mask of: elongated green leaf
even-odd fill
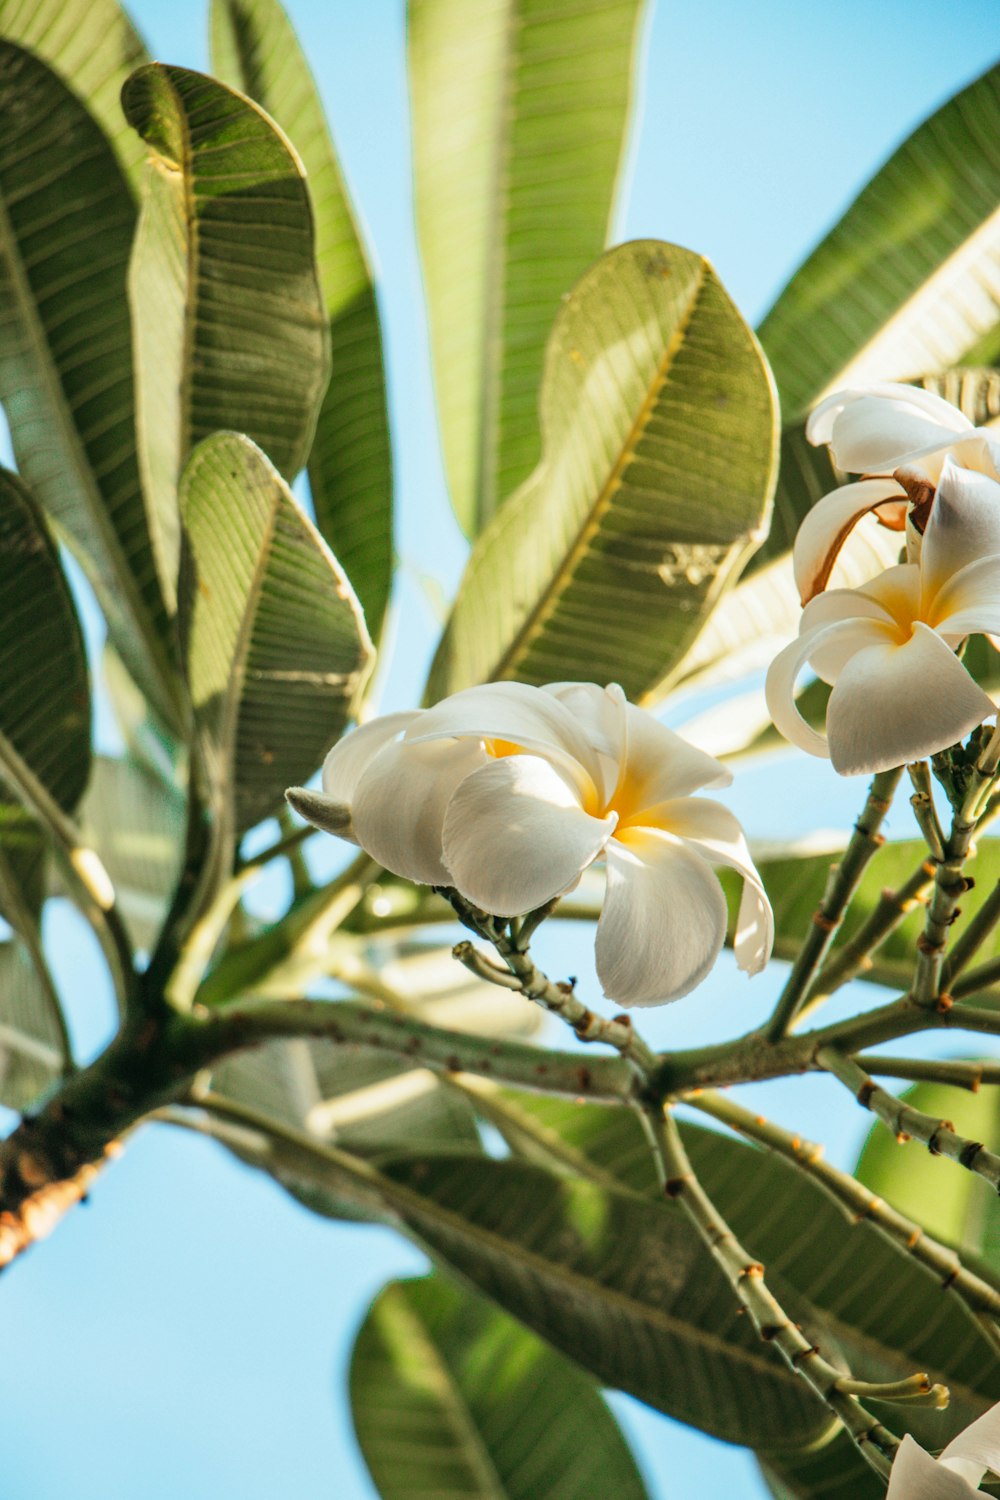
[[[80,822],[87,842],[97,851],[115,887],[118,907],[136,947],[149,950],[161,927],[180,872],[185,838],[185,799],[179,788],[169,786],[136,761],[96,757],[91,780],[81,810]]]
[[[355,1343],[349,1375],[354,1431],[382,1500],[412,1500],[433,1495],[440,1500],[555,1500],[643,1500],[646,1490],[633,1459],[612,1416],[591,1380],[531,1333],[469,1291],[437,1275],[390,1284],[376,1297]]]
[[[371,648],[360,609],[339,565],[270,462],[246,436],[222,432],[200,443],[187,465],[181,487],[181,508],[189,548],[183,582],[187,670],[195,709],[196,729],[212,802],[237,833],[275,811],[287,786],[307,780],[344,727],[356,692],[370,664]]]
[[[670,1206],[514,1162],[425,1155],[382,1164],[386,1200],[433,1253],[606,1384],[622,1388],[659,1409],[732,1442],[763,1444],[811,1440],[829,1424],[822,1408],[807,1388],[753,1332],[719,1270],[683,1213]]]
[[[1,942],[0,947],[0,1102],[9,1108],[22,1111],[28,1109],[40,1095],[62,1076],[67,1058],[65,1033],[57,1014],[57,1004],[46,990],[22,945],[15,942]]]
[[[807,844],[801,856],[765,857],[757,862],[775,912],[776,928],[775,956],[793,960],[820,901],[831,863],[837,860],[839,850],[819,854]],[[897,890],[927,857],[926,845],[917,840],[887,843],[869,864],[833,949],[834,957],[841,944],[848,941],[877,906],[884,890]],[[912,982],[917,940],[923,927],[924,910],[918,907],[886,938],[860,979],[904,990]],[[977,885],[960,900],[960,918],[951,929],[952,939],[959,936],[1000,877],[1000,839],[983,838],[970,871],[975,873]],[[1000,934],[994,933],[981,950],[983,959],[998,951]]]
[[[995,66],[938,110],[890,158],[788,284],[761,325],[760,334],[777,379],[787,418],[801,412],[822,394],[841,387],[925,375],[977,357],[977,346],[992,336],[1000,319],[1000,160],[994,146],[1000,127],[1000,65]]]
[[[872,1470],[845,1432],[839,1432],[824,1444],[797,1452],[769,1456],[759,1464],[762,1476],[776,1500],[835,1500],[883,1500],[885,1486]],[[891,1426],[894,1410],[886,1415]]]
[[[112,637],[134,677],[169,722],[177,721],[177,691],[171,632],[160,593],[140,484],[133,436],[133,391],[126,272],[135,218],[131,196],[117,162],[101,131],[73,93],[38,59],[9,42],[0,42],[0,130],[5,145],[0,163],[0,396],[8,417],[18,467],[79,558],[98,597]]]
[[[0,0],[0,35],[28,49],[48,65],[87,106],[108,138],[122,167],[137,189],[144,152],[122,116],[120,97],[122,85],[132,71],[146,61],[144,43],[117,0]]]
[[[279,0],[211,0],[212,62],[216,76],[256,100],[288,134],[305,167],[316,221],[316,255],[322,293],[330,323],[332,376],[320,411],[308,464],[310,489],[318,527],[346,571],[364,609],[370,634],[378,639],[392,578],[392,469],[380,327],[371,273],[312,74]]]
[[[133,73],[122,93],[125,116],[150,147],[143,205],[130,270],[137,368],[136,420],[143,480],[154,521],[160,577],[168,597],[175,586],[179,547],[176,485],[192,448],[204,437],[223,428],[247,433],[289,481],[305,463],[329,372],[329,331],[314,261],[313,218],[301,164],[280,131],[255,104],[203,75],[157,64]]]
[[[0,469],[0,745],[10,745],[63,808],[71,812],[82,795],[90,769],[90,691],[82,634],[57,552],[30,491],[18,477]],[[0,856],[4,860],[6,879],[0,881],[0,911],[18,929],[11,902],[23,903],[33,920],[42,903],[44,842],[40,829],[20,805],[5,797],[0,800]],[[4,898],[4,886],[12,886],[11,901]],[[0,779],[4,754],[0,748]]]
[[[747,1249],[765,1264],[781,1296],[786,1285],[815,1310],[819,1341],[832,1336],[857,1376],[873,1380],[896,1379],[925,1368],[949,1385],[953,1399],[947,1415],[910,1408],[892,1408],[892,1427],[910,1430],[929,1447],[939,1447],[1000,1396],[1000,1361],[972,1318],[955,1300],[942,1298],[939,1280],[871,1226],[848,1216],[791,1164],[719,1133],[684,1124],[684,1139],[693,1165],[709,1195]],[[504,1091],[481,1097],[488,1117],[519,1152],[659,1199],[660,1194],[645,1138],[634,1116],[628,1111]],[[767,1445],[758,1438],[748,1440],[759,1449]]]
[[[428,302],[438,403],[451,496],[460,523],[470,536],[477,533],[538,460],[537,396],[547,336],[562,299],[605,245],[629,111],[634,44],[642,9],[641,0],[577,0],[561,7],[539,0],[409,0],[409,52],[418,230]]]
[[[925,1227],[929,1233],[1000,1273],[1000,1202],[970,1172],[944,1170],[949,1164],[918,1148],[905,1149],[879,1121],[863,1147],[856,1170],[857,1177],[880,1196]],[[977,1093],[926,1081],[905,1090],[901,1096],[916,1108],[941,1119],[950,1120],[957,1131],[997,1152],[1000,1147],[1000,1112],[996,1090],[991,1087]]]
[[[129,754],[169,787],[183,785],[186,779],[186,751],[183,742],[163,725],[111,646],[106,643],[101,659],[101,674],[114,719]]]
[[[611,250],[583,277],[560,312],[548,347],[542,400],[545,453],[537,470],[478,540],[430,677],[431,699],[484,680],[513,678],[538,684],[560,679],[619,680],[630,697],[639,698],[673,672],[728,583],[764,535],[773,481],[776,418],[770,379],[756,343],[706,261],[690,252],[649,240]]]

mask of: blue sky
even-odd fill
[[[0,1284],[0,1319],[7,1356],[0,1366],[4,1500],[274,1500],[370,1500],[374,1493],[354,1448],[343,1389],[349,1344],[367,1301],[386,1278],[420,1269],[419,1252],[385,1232],[320,1222],[210,1145],[156,1127],[138,1136],[81,1209]],[[748,317],[758,318],[790,272],[890,150],[925,114],[994,60],[998,34],[994,0],[884,0],[878,8],[857,0],[700,0],[696,6],[658,4],[648,27],[642,99],[617,237],[658,236],[708,254]],[[290,11],[312,59],[379,273],[397,450],[403,650],[386,687],[394,706],[415,701],[435,634],[422,576],[453,589],[464,553],[444,495],[411,219],[402,0],[291,0]],[[616,1397],[656,1500],[732,1500],[761,1495],[751,1460]],[[851,818],[861,789],[800,758],[738,780],[731,803],[756,833],[794,831]],[[659,1044],[686,1044],[743,1029],[769,1006],[780,976],[765,976],[751,991],[725,962],[698,996],[653,1017],[650,1031]],[[92,945],[71,916],[56,911],[49,922],[55,961],[82,1048],[96,1047],[109,1022],[108,997]],[[830,1086],[797,1080],[755,1094],[777,1118],[827,1135],[835,1160],[850,1161],[863,1133],[857,1114]],[[132,13],[158,59],[195,67],[207,65],[203,0],[140,0]],[[588,974],[586,956],[557,931],[546,939],[551,966]],[[897,813],[890,833],[909,833],[908,819]]]

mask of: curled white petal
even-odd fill
[[[594,683],[563,682],[544,686],[542,691],[554,696],[569,709],[584,729],[592,746],[597,752],[601,769],[600,789],[604,802],[610,798],[618,781],[620,767],[625,761],[627,746],[627,719],[628,707],[624,692],[618,684],[610,684],[603,688]]]
[[[1000,552],[1000,483],[981,473],[959,467],[949,459],[945,464],[923,536],[920,562],[925,604],[934,599],[956,573],[977,560]]]
[[[969,634],[1000,635],[1000,551],[995,555],[983,558],[962,569],[950,579],[934,601],[934,628],[954,644]]]
[[[450,799],[443,827],[443,853],[452,884],[478,907],[497,916],[523,915],[568,890],[601,852],[617,823],[616,814],[597,819],[584,811],[563,778],[547,761],[532,755],[514,755],[489,762],[462,781]]]
[[[353,800],[358,782],[372,761],[382,748],[396,738],[421,717],[420,709],[384,715],[360,726],[342,738],[327,754],[322,769],[323,795],[333,802],[349,806]]]
[[[910,1435],[906,1434],[903,1438],[892,1465],[886,1500],[970,1500],[978,1492],[966,1480],[930,1456]]]
[[[877,507],[897,499],[906,500],[906,492],[893,478],[868,478],[845,486],[821,498],[805,515],[796,535],[793,550],[793,569],[801,600],[804,605],[825,588],[840,551],[858,521]]]
[[[996,709],[939,635],[927,625],[917,621],[910,639],[903,644],[884,642],[867,645],[848,660],[833,689],[827,711],[827,734],[830,757],[836,770],[843,775],[877,772],[928,756],[956,743]]]
[[[848,473],[892,472],[905,457],[946,448],[955,441],[955,435],[974,431],[972,425],[956,406],[923,389],[891,383],[883,383],[860,389],[834,393],[815,408],[807,424],[807,439],[815,445],[828,444],[836,466]]]
[[[352,812],[356,839],[371,856],[394,873],[420,883],[444,885],[452,883],[442,857],[442,828],[449,799],[458,784],[488,759],[478,739],[413,743],[404,740],[384,746],[358,781]]]
[[[651,1006],[679,998],[694,989],[714,966],[725,936],[727,910],[722,890],[708,862],[669,834],[647,828],[629,828],[607,845],[607,892],[596,935],[597,972],[606,996],[622,1006]]]
[[[705,798],[686,798],[662,804],[655,809],[656,825],[684,839],[685,844],[700,854],[714,866],[722,865],[739,872],[744,882],[734,941],[734,952],[739,968],[752,975],[762,971],[770,957],[774,936],[773,913],[759,874],[753,861],[740,823],[730,810],[714,800]]]
[[[474,737],[484,740],[504,741],[539,754],[558,765],[578,791],[582,802],[595,794],[603,779],[598,751],[588,736],[587,729],[558,697],[539,688],[515,682],[497,682],[470,688],[448,697],[424,712],[405,734],[408,742],[449,737]]]
[[[1000,1402],[962,1431],[945,1447],[940,1456],[940,1462],[960,1472],[974,1485],[979,1485],[987,1469],[1000,1475]]]
[[[814,729],[800,714],[796,705],[794,690],[797,677],[814,652],[824,665],[836,658],[840,669],[857,651],[874,642],[884,640],[886,627],[879,619],[845,618],[808,632],[781,651],[771,664],[765,682],[765,695],[768,711],[775,726],[789,742],[818,757],[829,757],[830,751],[827,738]]]
[[[648,712],[627,704],[627,753],[615,799],[615,805],[623,819],[637,816],[645,808],[666,800],[683,796],[703,787],[721,788],[732,783],[732,772],[718,761],[654,719]]]

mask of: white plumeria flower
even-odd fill
[[[803,605],[825,588],[837,556],[856,524],[871,512],[884,524],[907,533],[907,561],[917,561],[926,514],[947,461],[1000,480],[1000,434],[985,428],[975,428],[957,407],[930,392],[906,385],[886,383],[834,394],[819,404],[809,418],[806,434],[811,444],[827,444],[838,469],[863,476],[856,482],[842,486],[819,500],[805,516],[792,551],[795,575]],[[999,490],[996,534],[1000,551],[1000,494]]]
[[[970,1425],[945,1447],[938,1459],[934,1459],[909,1435],[904,1437],[893,1462],[886,1500],[968,1500],[979,1493],[979,1486],[987,1471],[1000,1474],[1000,1403]]]
[[[919,562],[896,565],[858,589],[831,590],[814,598],[803,610],[798,638],[773,661],[766,680],[767,707],[777,728],[789,741],[816,755],[830,757],[836,770],[845,775],[889,769],[948,748],[996,711],[993,702],[959,662],[954,650],[970,633],[1000,633],[1000,485],[980,473],[958,467],[946,459],[927,523]],[[832,687],[824,737],[804,721],[794,703],[795,678],[805,664]]]
[[[693,989],[712,968],[724,939],[728,911],[713,865],[735,868],[745,880],[734,948],[739,967],[754,974],[766,965],[773,939],[772,913],[737,819],[719,803],[689,795],[703,786],[723,786],[733,779],[726,768],[626,701],[618,685],[556,684],[542,689],[516,683],[494,683],[457,693],[427,710],[393,714],[361,726],[332,749],[323,766],[323,796],[292,789],[288,798],[304,817],[359,844],[387,869],[413,881],[453,887],[474,906],[497,917],[522,915],[569,891],[598,857],[607,861],[607,889],[596,937],[597,970],[606,995],[622,1005],[652,1005],[677,998]]]

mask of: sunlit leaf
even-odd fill
[[[850,385],[916,377],[982,358],[980,346],[994,335],[1000,318],[1000,159],[993,146],[1000,128],[1000,65],[995,66],[951,99],[917,129],[889,159],[787,285],[761,325],[760,334],[777,379],[787,420],[823,394]]]
[[[136,422],[141,467],[151,515],[162,583],[168,599],[176,583],[179,542],[177,488],[182,468],[195,444],[219,429],[245,432],[289,481],[305,463],[329,374],[329,327],[315,269],[313,219],[301,164],[280,131],[256,105],[214,80],[188,70],[154,64],[131,75],[121,99],[128,120],[149,147],[144,196],[129,278],[136,347]]]
[[[88,107],[112,145],[121,166],[138,188],[144,152],[123,117],[120,101],[121,87],[130,73],[147,60],[143,42],[118,0],[0,0],[0,35],[32,51],[56,73]]]
[[[619,1387],[660,1409],[729,1441],[766,1443],[810,1440],[829,1424],[821,1406],[770,1346],[759,1340],[690,1222],[680,1209],[520,1163],[422,1155],[381,1164],[390,1184],[382,1190],[387,1203],[428,1248],[502,1306],[609,1385]]]
[[[591,1380],[532,1333],[466,1289],[435,1275],[391,1284],[377,1296],[358,1335],[351,1362],[350,1389],[354,1426],[362,1452],[382,1500],[412,1500],[419,1495],[462,1495],[490,1500],[547,1500],[643,1500],[646,1489],[614,1419]]]
[[[168,722],[177,722],[179,686],[173,662],[172,630],[164,609],[139,478],[133,429],[133,385],[126,273],[135,220],[133,201],[109,144],[73,92],[36,57],[5,41],[0,42],[0,129],[5,144],[0,163],[0,399],[5,407],[19,470],[78,557],[94,589],[116,646],[134,677]]]
[[[562,299],[605,246],[629,112],[635,39],[642,10],[641,0],[580,0],[555,8],[545,0],[410,0],[408,29],[417,226],[427,295],[439,413],[452,501],[464,531],[475,536],[539,459],[538,390],[547,338]]]
[[[360,609],[340,566],[271,463],[247,437],[222,432],[198,445],[184,472],[180,504],[188,545],[183,580],[187,672],[194,704],[197,735],[209,796],[218,816],[236,833],[275,811],[287,786],[307,781],[344,727],[356,693],[370,664],[371,648]]]
[[[690,252],[649,240],[611,250],[584,276],[562,308],[548,346],[542,397],[543,457],[537,470],[483,533],[475,547],[430,677],[429,696],[435,698],[480,681],[513,678],[538,684],[562,679],[617,681],[636,699],[670,678],[721,594],[763,536],[774,477],[776,415],[769,375],[756,343],[706,261]]]
[[[290,23],[278,0],[211,0],[212,60],[217,77],[255,99],[287,133],[305,168],[316,221],[316,253],[320,284],[330,323],[332,376],[319,415],[308,463],[310,489],[318,527],[344,567],[364,609],[371,637],[378,639],[392,578],[392,471],[380,328],[371,272],[312,75]]]
[[[179,788],[169,786],[140,763],[98,756],[79,817],[86,841],[96,849],[114,885],[119,910],[136,947],[149,949],[160,929],[180,873],[185,833],[185,799]]]

